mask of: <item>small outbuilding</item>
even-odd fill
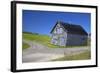
[[[52,37],[51,42],[52,44],[62,46],[68,46],[71,45],[69,46],[74,45],[81,45],[86,44],[88,38],[88,34],[87,33],[83,28],[81,25],[77,25],[68,23],[60,22],[62,21],[57,21],[55,25],[51,31],[50,34],[51,32],[51,39]]]

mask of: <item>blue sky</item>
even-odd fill
[[[53,26],[55,25],[58,20],[61,21],[68,23],[76,24],[77,25],[81,25],[89,34],[90,32],[91,18],[91,14],[89,13],[83,13],[69,12],[61,12],[47,11],[41,11],[27,10],[23,10],[22,14],[23,12],[22,18],[23,32],[30,32],[42,34],[46,34],[49,35],[51,30],[52,30]]]

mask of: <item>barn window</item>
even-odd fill
[[[63,30],[62,28],[57,28],[57,33],[60,34],[64,31]]]
[[[52,39],[52,43],[56,45],[57,45],[57,39]]]
[[[61,28],[59,28],[59,33],[62,33],[63,31],[63,29]]]

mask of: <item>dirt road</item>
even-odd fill
[[[65,55],[71,55],[78,54],[84,52],[91,49],[88,48],[90,47],[83,47],[69,48],[55,48],[57,49],[53,48],[49,48],[41,44],[35,42],[23,40],[23,42],[24,42],[30,45],[30,47],[26,49],[22,52],[22,61],[25,62],[43,62],[50,61],[50,60],[62,57]]]

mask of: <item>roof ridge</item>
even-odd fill
[[[67,24],[68,25],[72,25],[79,26],[81,25],[76,25],[72,23],[69,22],[57,21],[57,23],[62,23],[66,25]]]

